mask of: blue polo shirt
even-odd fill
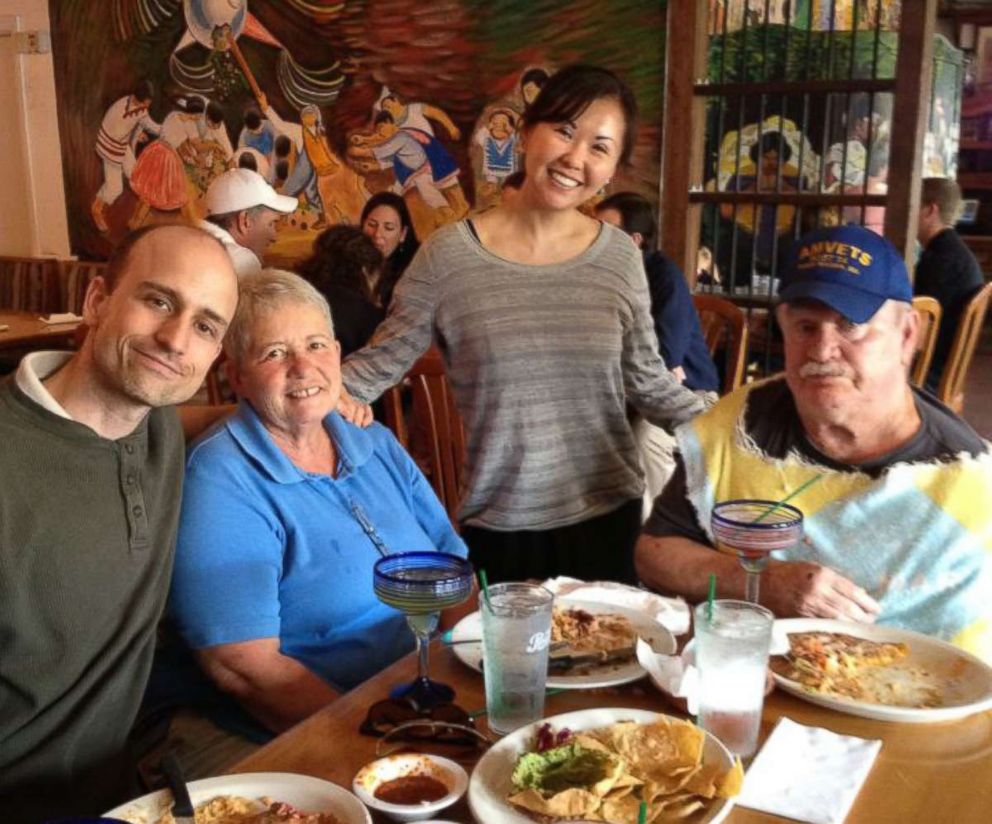
[[[349,690],[412,649],[414,639],[401,614],[377,600],[373,590],[373,565],[383,552],[436,550],[466,557],[467,551],[427,480],[392,434],[378,423],[361,430],[332,413],[323,421],[338,453],[338,477],[302,472],[279,450],[250,404],[243,401],[236,412],[192,445],[188,458],[174,574],[169,608],[181,637],[194,649],[277,636],[283,653],[300,661],[339,690]]]

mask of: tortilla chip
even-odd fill
[[[592,818],[602,803],[602,799],[592,792],[573,787],[546,798],[533,788],[529,788],[508,798],[510,803],[536,813],[554,818]]]
[[[680,821],[688,818],[706,807],[705,803],[696,796],[686,793],[681,793],[664,800],[659,806],[659,814],[652,819],[653,822],[663,822]]]
[[[742,789],[744,777],[744,770],[742,765],[741,759],[737,757],[732,768],[721,777],[716,786],[716,797],[721,798],[727,798],[739,795]]]
[[[570,743],[574,743],[585,749],[599,751],[611,752],[611,750],[607,747],[598,739],[590,735],[579,733],[570,738]]]
[[[618,798],[610,797],[604,799],[600,812],[603,819],[614,824],[637,824],[641,800],[632,794],[628,794]]]
[[[607,747],[620,754],[626,761],[630,772],[645,781],[650,780],[674,790],[684,782],[672,781],[673,777],[681,776],[686,769],[693,769],[700,763],[705,736],[699,728],[687,722],[662,718],[658,722],[650,724],[639,724],[628,722],[614,725],[600,732],[599,737]]]

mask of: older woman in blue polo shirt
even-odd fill
[[[241,399],[238,410],[192,446],[188,458],[170,610],[177,628],[213,681],[273,731],[292,725],[412,649],[412,638],[401,615],[378,601],[373,593],[373,565],[383,552],[434,550],[465,556],[466,549],[426,479],[389,431],[377,424],[361,430],[334,413],[341,387],[339,349],[326,300],[296,274],[268,270],[240,281],[240,303],[225,344],[231,384]]]

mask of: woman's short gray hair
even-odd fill
[[[323,295],[302,277],[291,272],[270,268],[257,273],[245,275],[239,278],[239,299],[236,313],[229,327],[224,344],[226,356],[236,364],[240,363],[251,347],[253,330],[257,320],[273,313],[286,304],[307,304],[319,309],[325,316],[330,334],[334,337],[334,330],[330,307]]]

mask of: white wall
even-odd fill
[[[23,31],[39,30],[50,33],[48,3],[43,0],[0,0],[0,38],[3,42],[0,70],[5,76],[4,82],[0,82],[0,116],[9,120],[9,132],[5,131],[3,145],[0,149],[0,199],[7,202],[0,210],[0,254],[68,257],[70,253],[52,54],[18,54],[12,38],[3,38],[2,31],[16,27]]]

